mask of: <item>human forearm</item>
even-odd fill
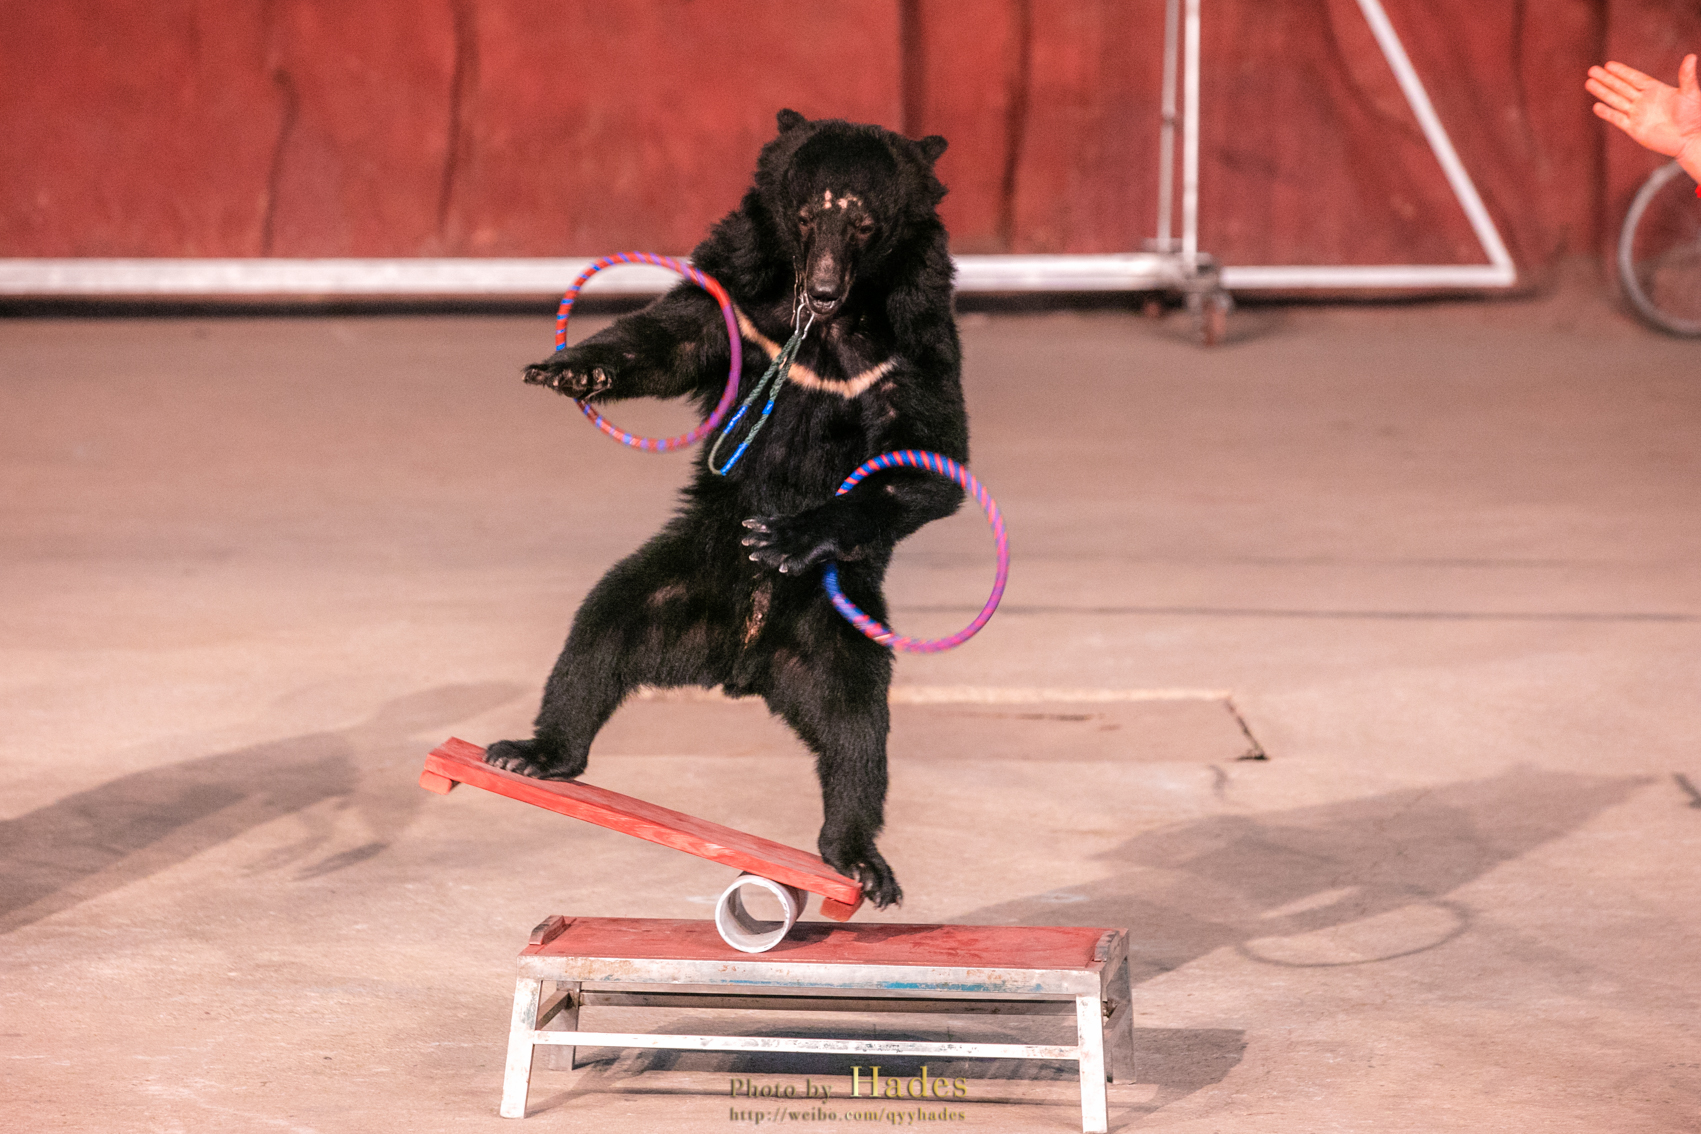
[[[1682,149],[1675,155],[1675,159],[1692,180],[1701,186],[1701,136],[1695,136],[1688,140]]]

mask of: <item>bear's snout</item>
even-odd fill
[[[808,309],[818,318],[830,317],[838,311],[849,292],[852,274],[845,257],[831,249],[812,250],[805,276],[803,290]]]
[[[834,313],[843,301],[847,289],[844,285],[843,275],[829,258],[811,272],[806,287],[806,299],[810,310],[818,316],[826,316]]]

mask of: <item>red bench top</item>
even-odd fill
[[[1035,970],[1089,970],[1104,959],[1094,955],[1108,928],[1035,926],[986,926],[931,924],[876,924],[844,925],[820,922],[800,922],[773,949],[754,955],[734,951],[720,937],[712,920],[567,917],[546,921],[521,955],[688,961],[736,959],[740,964],[855,964]]]

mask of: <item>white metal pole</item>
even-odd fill
[[[1491,263],[1500,270],[1507,285],[1516,279],[1515,265],[1475,187],[1458,156],[1428,97],[1425,89],[1390,22],[1379,0],[1359,0],[1359,5],[1383,53],[1395,75],[1428,141]]]
[[[1182,257],[1184,266],[1190,277],[1196,269],[1198,254],[1197,237],[1198,189],[1200,12],[1200,0],[1186,0],[1183,131],[1183,190]]]
[[[1160,252],[1173,252],[1174,157],[1176,113],[1176,88],[1178,57],[1180,0],[1165,0],[1165,17],[1162,95],[1162,112],[1160,132],[1158,228],[1156,250]]]
[[[97,299],[264,302],[336,298],[359,301],[522,300],[552,302],[590,261],[583,259],[485,260],[478,259],[312,260],[261,258],[238,260],[170,259],[0,259],[0,298]],[[965,255],[954,257],[958,293],[1099,292],[1158,290],[1179,286],[1175,253],[1142,252],[1109,254],[1012,255]],[[1504,288],[1515,281],[1516,270],[1491,264],[1459,265],[1229,265],[1222,268],[1222,285],[1231,290],[1318,288]],[[674,273],[644,265],[593,280],[586,294],[613,296],[654,296],[679,283]]]

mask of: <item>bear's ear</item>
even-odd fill
[[[916,143],[927,163],[931,166],[946,150],[948,145],[947,141],[943,136],[931,135],[921,139]]]
[[[780,132],[785,133],[807,123],[806,117],[792,109],[781,109],[777,115],[777,121]]]

